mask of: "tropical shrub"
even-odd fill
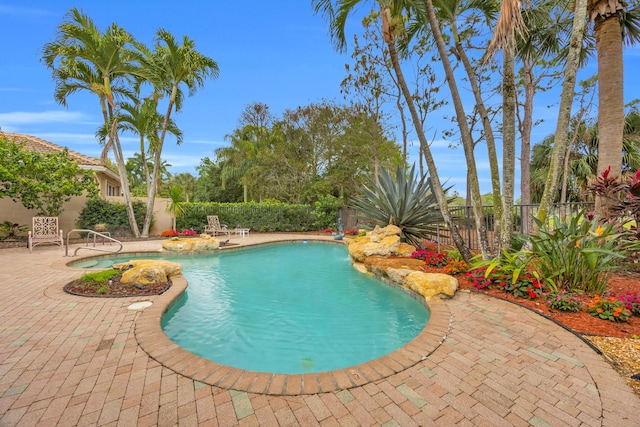
[[[25,233],[28,231],[28,227],[25,225],[21,225],[17,223],[13,223],[12,221],[5,221],[0,224],[0,240],[11,239],[18,237],[18,233]]]
[[[76,223],[77,227],[81,229],[93,229],[96,224],[107,224],[107,229],[115,236],[130,234],[130,226],[125,205],[121,203],[110,202],[100,198],[93,198],[88,200],[86,205],[82,210]],[[146,212],[146,207],[144,203],[140,201],[133,201],[133,208],[137,223],[143,224]]]
[[[582,212],[562,222],[557,216],[553,221],[554,227],[552,228],[537,221],[540,228],[539,234],[530,237],[531,251],[537,270],[550,288],[554,291],[564,290],[569,291],[579,290],[591,294],[603,294],[606,290],[610,274],[621,269],[621,261],[636,250],[637,244],[630,241],[631,233],[616,222],[599,224],[597,219],[587,220]]]
[[[506,292],[511,293],[518,297],[534,299],[542,293],[543,288],[543,284],[539,277],[538,273],[533,270],[531,264],[531,253],[524,251],[515,251],[507,249],[503,249],[501,255],[489,260],[484,260],[479,256],[474,258],[472,266],[474,270],[479,268],[484,270],[484,277],[490,280],[491,285],[495,285]]]
[[[577,293],[568,292],[564,290],[560,291],[555,291],[548,294],[547,299],[547,303],[550,308],[556,309],[562,311],[579,312],[581,308],[582,304]]]
[[[314,209],[311,214],[315,217],[313,224],[313,226],[318,229],[325,227],[334,227],[336,223],[336,219],[338,214],[338,210],[345,205],[343,200],[331,195],[322,195],[314,204]]]
[[[592,315],[605,320],[616,321],[627,321],[631,315],[631,311],[625,308],[622,301],[614,297],[603,298],[597,294],[588,305],[588,312]]]
[[[364,186],[361,194],[354,199],[353,205],[362,220],[383,227],[391,224],[399,227],[402,231],[401,239],[419,248],[421,243],[430,233],[435,233],[436,225],[442,222],[442,216],[429,180],[426,175],[418,179],[414,165],[407,175],[403,167],[398,167],[394,178],[386,169],[381,168],[377,181],[371,178],[367,178],[368,185]]]

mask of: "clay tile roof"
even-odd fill
[[[2,135],[13,141],[24,144],[26,148],[37,152],[50,153],[60,152],[65,148],[31,135],[2,132]],[[69,157],[76,161],[81,165],[96,166],[103,166],[99,159],[89,157],[68,149]]]

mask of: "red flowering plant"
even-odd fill
[[[195,230],[191,229],[183,229],[179,234],[182,236],[193,236],[197,235],[197,232]]]
[[[177,237],[179,233],[175,230],[171,229],[170,230],[166,230],[161,233],[161,236],[164,237]]]
[[[506,292],[512,293],[517,297],[533,299],[537,298],[542,293],[544,286],[537,272],[533,270],[529,267],[532,257],[530,252],[509,250],[504,249],[501,255],[489,260],[484,260],[479,257],[474,258],[472,269],[484,269],[484,278],[490,280],[490,284],[486,284],[479,281],[480,286],[487,287],[494,284]]]
[[[536,299],[542,292],[543,287],[541,282],[535,272],[525,272],[527,273],[516,275],[502,275],[496,278],[497,284],[506,292],[514,293],[514,296],[531,299]]]
[[[623,302],[615,297],[611,297],[603,298],[597,295],[596,295],[589,304],[587,309],[590,314],[601,319],[613,321],[627,321],[631,315],[631,311],[625,307]]]
[[[492,276],[486,274],[487,266],[484,267],[477,267],[469,270],[466,274],[469,278],[476,289],[492,289]]]
[[[631,292],[619,297],[620,301],[623,303],[625,308],[630,311],[633,315],[640,316],[640,295],[636,292]]]
[[[451,261],[447,254],[443,253],[436,252],[432,252],[427,250],[422,249],[412,252],[412,258],[424,260],[427,265],[440,268],[444,267]]]

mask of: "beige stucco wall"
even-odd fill
[[[20,202],[14,202],[9,198],[2,198],[0,201],[0,222],[9,221],[22,225],[26,225],[31,228],[33,216],[36,216],[36,211],[24,208]],[[84,208],[87,198],[83,196],[81,197],[74,197],[68,202],[63,205],[63,212],[59,217],[59,226],[64,232],[65,239],[67,232],[75,228],[80,211]],[[170,215],[166,213],[166,209],[171,199],[157,198],[154,204],[154,225],[150,231],[150,235],[158,235],[163,231],[172,228],[172,220]],[[113,202],[124,203],[123,197],[105,197],[105,199]],[[135,198],[142,201],[146,204],[146,198]],[[139,224],[140,230],[144,224]]]

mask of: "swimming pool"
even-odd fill
[[[162,324],[165,334],[183,348],[204,358],[226,365],[250,371],[292,374],[329,371],[359,364],[392,352],[410,341],[423,330],[429,318],[429,310],[410,296],[354,269],[345,247],[341,245],[313,242],[274,244],[207,255],[182,256],[161,258],[180,262],[189,285],[186,292],[164,313]]]

